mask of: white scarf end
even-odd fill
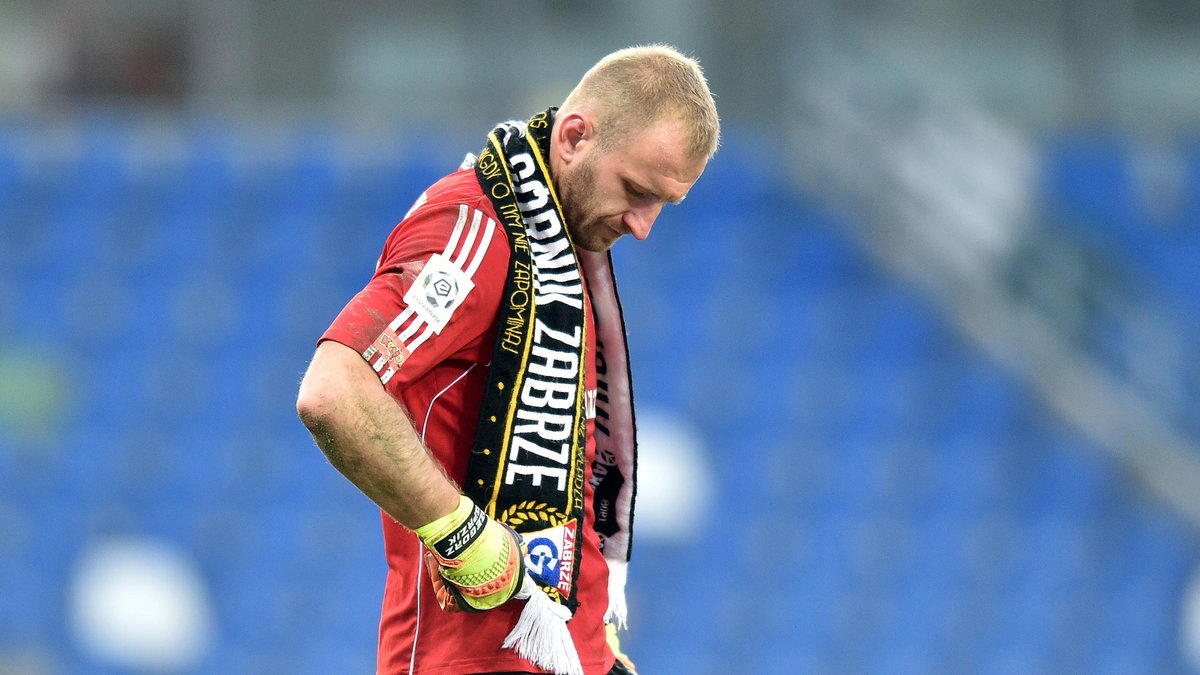
[[[628,612],[625,589],[627,577],[628,561],[607,559],[609,575],[608,590],[609,603],[604,619],[605,623],[615,624],[619,629],[624,630],[628,628]]]
[[[503,647],[513,649],[518,654],[541,668],[552,671],[558,675],[583,675],[583,670],[567,624],[571,616],[570,611],[552,600],[538,587],[530,575],[526,572],[521,591],[514,597],[527,600],[516,625],[503,642]]]

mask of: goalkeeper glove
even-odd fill
[[[453,512],[414,530],[426,547],[425,558],[440,606],[449,610],[484,611],[503,605],[519,591],[524,574],[524,551],[520,536],[509,527],[489,517],[465,495],[460,495],[459,504]]]

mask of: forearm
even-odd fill
[[[458,503],[459,490],[445,475],[440,466],[428,453],[406,412],[383,388],[374,374],[360,357],[342,345],[324,342],[317,352],[302,385],[298,401],[298,412],[317,444],[334,467],[393,518],[406,527],[414,529],[452,511]]]
[[[426,450],[406,411],[385,391],[375,373],[356,352],[338,343],[325,341],[318,348],[301,385],[296,410],[330,463],[395,520],[419,535],[425,547],[438,602],[444,609],[490,610],[503,604],[519,592],[525,579],[520,538],[514,532],[489,517],[460,491]]]

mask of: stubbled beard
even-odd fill
[[[563,214],[566,219],[566,226],[575,245],[589,251],[605,251],[612,245],[599,238],[597,234],[603,227],[596,217],[597,206],[592,191],[594,183],[595,169],[592,161],[586,159],[559,185],[562,202]]]

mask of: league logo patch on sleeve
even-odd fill
[[[445,327],[456,308],[461,305],[467,295],[475,285],[468,276],[441,254],[433,254],[404,297],[404,301],[411,307],[438,333]]]

